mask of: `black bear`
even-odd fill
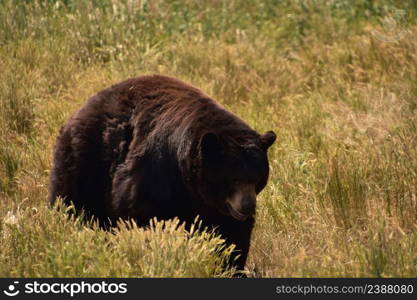
[[[118,218],[133,219],[141,226],[146,226],[153,217],[163,220],[177,217],[188,225],[199,215],[204,225],[214,229],[230,244],[236,244],[234,265],[239,271],[244,268],[249,249],[251,232],[253,228],[257,195],[266,185],[269,172],[267,149],[275,142],[276,134],[271,131],[261,135],[252,129],[243,121],[199,90],[177,79],[159,75],[133,78],[107,88],[89,99],[82,108],[75,113],[61,130],[55,147],[54,160],[50,181],[49,203],[53,204],[58,196],[64,199],[65,204],[73,204],[77,212],[83,210],[89,216],[96,218],[102,226],[113,225]]]

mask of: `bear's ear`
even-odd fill
[[[222,147],[221,142],[216,134],[211,132],[208,132],[203,135],[201,139],[200,144],[202,156],[204,159],[215,158],[219,157]]]
[[[264,134],[260,136],[262,147],[265,151],[275,142],[276,138],[276,134],[273,131],[269,131]]]

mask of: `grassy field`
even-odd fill
[[[417,2],[412,0],[314,0],[256,0],[202,1],[186,0],[22,1],[0,0],[0,276],[55,276],[226,277],[231,275],[218,267],[231,249],[220,251],[221,240],[207,232],[176,230],[176,220],[164,226],[156,222],[152,230],[145,231],[132,224],[121,224],[117,234],[109,234],[94,227],[86,227],[78,220],[68,220],[63,209],[57,211],[49,209],[46,202],[53,146],[60,127],[85,100],[103,88],[126,78],[146,74],[159,73],[178,77],[199,87],[245,120],[258,131],[274,130],[279,138],[269,152],[271,171],[270,183],[258,198],[257,221],[247,267],[249,277],[417,277]]]

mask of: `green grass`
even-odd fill
[[[415,1],[328,0],[292,1],[288,0],[164,1],[107,0],[103,1],[23,1],[1,0],[0,5],[0,264],[0,276],[53,276],[226,277],[232,274],[219,268],[231,249],[221,249],[221,240],[207,232],[186,233],[175,221],[164,224],[156,222],[150,230],[137,229],[134,224],[121,224],[115,235],[66,217],[63,210],[50,210],[46,203],[53,146],[59,129],[73,112],[89,97],[105,87],[127,78],[144,74],[160,73],[178,77],[199,87],[261,132],[274,129],[279,138],[269,152],[271,171],[269,184],[259,197],[256,224],[247,266],[249,276],[260,277],[334,277],[417,277],[417,40],[417,6]]]

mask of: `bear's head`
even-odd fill
[[[215,207],[221,214],[231,216],[239,221],[243,221],[254,215],[256,206],[256,197],[260,193],[267,183],[269,172],[269,166],[267,154],[268,148],[274,143],[276,136],[274,132],[269,131],[262,135],[255,133],[242,136],[237,139],[217,133],[212,132],[208,132],[202,135],[200,142],[200,154],[202,170],[200,170],[199,190],[205,204]]]

